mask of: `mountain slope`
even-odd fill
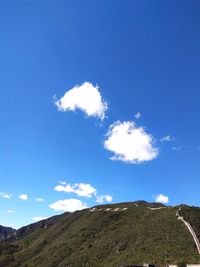
[[[75,212],[71,214],[64,214],[56,218],[53,224],[45,228],[41,228],[36,230],[22,238],[14,242],[9,242],[1,243],[0,250],[0,266],[42,267],[46,266],[51,267],[78,267],[82,266],[101,267],[116,267],[124,264],[141,264],[144,262],[151,262],[155,263],[159,266],[169,263],[187,262],[194,263],[200,262],[200,257],[197,252],[195,244],[191,235],[183,223],[177,219],[176,214],[178,207],[166,207],[160,204],[141,202],[125,203],[111,205],[107,205]],[[200,213],[200,208],[194,212]]]
[[[200,241],[200,208],[196,207],[191,207],[184,205],[181,208],[180,215],[184,217],[185,220],[189,222],[195,232],[197,236],[199,241]]]
[[[15,235],[13,234],[17,231],[16,230],[10,227],[5,227],[0,225],[0,241],[2,241],[7,240],[10,236]]]

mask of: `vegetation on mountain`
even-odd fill
[[[180,215],[183,216],[186,221],[189,222],[196,234],[200,242],[200,208],[198,207],[192,207],[184,205],[181,208],[181,210]]]
[[[0,242],[0,267],[45,267],[79,267],[83,266],[96,267],[118,267],[122,265],[150,263],[154,263],[158,266],[163,266],[167,264],[184,263],[200,263],[200,259],[195,244],[191,235],[183,223],[177,219],[176,214],[178,207],[169,207],[156,203],[149,203],[142,201],[99,206],[95,209],[87,209],[69,214],[68,212],[54,218],[52,223],[48,225],[48,220],[42,221],[43,227],[39,227],[14,241]],[[199,217],[200,211],[199,208],[195,212]]]

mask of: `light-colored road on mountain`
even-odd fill
[[[194,231],[191,225],[186,221],[184,219],[181,215],[180,217],[179,211],[180,213],[181,209],[180,207],[176,213],[177,218],[178,216],[178,220],[180,220],[185,224],[192,236],[197,248],[199,255],[200,253],[200,244],[195,232]]]

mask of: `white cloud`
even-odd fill
[[[37,202],[44,202],[44,199],[39,197],[35,199]]]
[[[20,199],[24,201],[28,200],[28,195],[26,194],[21,194],[19,197]]]
[[[112,201],[112,196],[106,195],[99,195],[98,197],[97,195],[96,201],[97,203],[101,203],[110,202]]]
[[[137,112],[134,117],[137,119],[141,118],[141,116],[142,116],[140,112]]]
[[[169,142],[174,140],[174,138],[173,138],[169,135],[165,136],[159,140],[162,142],[166,142],[164,141]]]
[[[79,109],[82,111],[88,116],[99,117],[102,121],[105,117],[105,113],[108,107],[107,103],[103,100],[101,95],[99,91],[99,87],[97,86],[93,86],[90,82],[86,82],[81,85],[77,85],[73,88],[66,92],[63,97],[58,100],[55,101],[56,106],[57,106],[59,111],[76,111],[74,110]]]
[[[5,211],[9,214],[11,214],[15,212],[15,211],[11,209],[9,209]]]
[[[94,195],[96,195],[96,189],[92,186],[90,184],[80,183],[76,183],[72,185],[69,183],[65,183],[64,185],[62,181],[62,184],[58,185],[53,189],[60,192],[74,193],[78,195],[79,196],[90,198],[91,197]]]
[[[162,195],[164,194],[158,194],[160,195],[155,195],[154,198],[156,202],[164,203],[168,203],[169,201],[169,200],[168,196]]]
[[[117,121],[110,126],[108,131],[106,135],[106,139],[104,142],[104,147],[108,150],[114,152],[114,156],[110,158],[113,160],[120,160],[124,162],[132,163],[137,164],[135,163],[140,163],[144,161],[150,161],[158,156],[158,149],[154,146],[154,142],[153,138],[150,134],[146,133],[144,128],[142,127],[137,128],[134,122],[128,121],[121,122]]]
[[[46,219],[46,217],[36,216],[31,219],[36,222]]]
[[[0,197],[7,199],[10,199],[11,198],[11,194],[6,193],[4,192],[0,192]]]
[[[87,204],[77,199],[74,199],[70,198],[72,199],[68,199],[60,200],[55,202],[48,206],[55,211],[58,211],[73,212],[77,210],[81,210],[87,208]]]

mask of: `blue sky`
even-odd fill
[[[115,0],[111,1],[76,0],[72,1],[50,1],[13,0],[0,2],[0,28],[1,32],[0,53],[0,119],[1,123],[0,140],[0,224],[18,227],[32,222],[40,217],[48,217],[66,210],[92,206],[102,202],[107,203],[140,200],[153,201],[159,199],[171,205],[184,203],[200,206],[199,194],[200,180],[200,126],[199,122],[200,108],[199,102],[200,96],[200,34],[199,1],[180,0],[170,1]],[[142,116],[135,116],[139,112]],[[69,89],[72,94],[69,98]]]

